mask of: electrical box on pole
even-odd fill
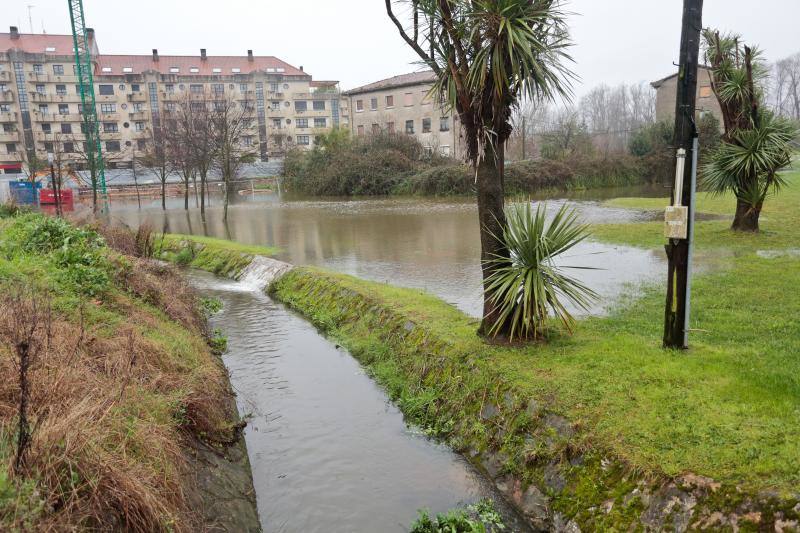
[[[82,111],[86,142],[86,158],[93,180],[92,187],[99,187],[104,206],[107,194],[101,143],[100,137],[93,78],[92,43],[86,27],[82,0],[68,0],[68,5],[71,22],[76,70],[82,106]]]
[[[668,282],[666,298],[663,346],[669,348],[688,348],[690,270],[693,208],[694,204],[694,173],[696,169],[697,151],[695,113],[703,0],[684,0],[683,9],[679,67],[675,116],[674,145],[679,151],[676,160],[676,176],[672,197],[672,206],[667,211],[667,232],[668,242],[665,246],[668,262]],[[687,156],[691,156],[691,164],[686,164]]]

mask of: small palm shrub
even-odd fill
[[[585,311],[598,296],[594,291],[579,281],[565,273],[565,269],[586,268],[556,265],[556,258],[588,237],[588,225],[579,222],[576,211],[565,203],[548,223],[546,205],[540,204],[533,210],[529,201],[521,204],[513,204],[506,208],[507,224],[501,238],[510,253],[510,258],[497,257],[486,262],[493,268],[484,287],[495,310],[495,319],[488,332],[492,337],[508,330],[510,339],[543,339],[548,318],[551,314],[571,332],[575,321],[564,302],[569,302]]]

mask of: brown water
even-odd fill
[[[212,321],[228,335],[229,350],[225,357],[242,415],[251,416],[245,435],[253,468],[259,511],[265,531],[308,532],[348,532],[405,531],[420,507],[439,512],[486,497],[501,501],[493,487],[460,456],[406,426],[400,412],[350,355],[317,333],[309,324],[246,284],[218,279],[202,272],[190,274],[200,292],[221,298],[225,307]],[[162,212],[157,200],[140,211],[132,203],[112,205],[111,217],[134,227],[143,220],[171,232],[207,235],[282,248],[279,258],[295,264],[318,265],[365,278],[425,289],[476,316],[480,313],[480,281],[477,215],[473,200],[389,199],[285,199],[271,193],[239,198],[231,208],[228,225],[221,223],[221,209],[212,206],[203,224],[197,211],[184,212],[181,199],[170,200],[168,212]],[[586,242],[571,251],[566,264],[599,267],[595,270],[578,270],[574,273],[606,297],[606,305],[611,305],[635,285],[663,277],[666,270],[661,255],[633,248]],[[602,207],[597,195],[574,200],[584,219],[590,222],[634,221],[651,215]],[[515,512],[499,503],[511,531],[527,531]],[[663,191],[634,190],[605,192],[605,196],[659,194]],[[550,199],[552,207],[558,207],[564,199]],[[598,304],[591,312],[602,313],[606,308]]]
[[[136,210],[136,201],[112,205],[111,216],[133,227],[145,220],[157,228],[177,233],[187,233],[233,239],[242,243],[276,246],[281,249],[278,258],[297,265],[317,265],[368,279],[427,290],[474,316],[479,316],[481,303],[480,255],[476,209],[473,199],[422,199],[418,198],[356,199],[284,199],[273,193],[238,196],[230,209],[228,225],[222,223],[218,200],[209,211],[204,224],[197,210],[184,212],[181,199],[170,199],[166,213],[160,210],[159,200],[152,201],[141,211]],[[603,298],[591,311],[600,314],[638,283],[662,279],[666,272],[663,254],[627,247],[585,241],[569,252],[561,263],[578,266],[593,266],[598,270],[576,270],[571,273],[597,290]],[[601,206],[602,199],[623,196],[663,195],[663,189],[627,188],[576,193],[572,200],[584,220],[591,223],[634,221],[650,218],[653,214]],[[554,210],[564,202],[564,198],[548,199],[548,205]]]

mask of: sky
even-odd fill
[[[83,0],[88,25],[95,28],[101,53],[149,54],[154,47],[162,54],[199,54],[199,48],[207,48],[209,55],[244,55],[249,48],[257,55],[274,55],[295,66],[302,66],[317,79],[340,80],[343,90],[420,68],[413,54],[386,16],[383,0],[125,0]],[[573,42],[574,70],[580,79],[573,88],[578,96],[601,83],[609,84],[649,82],[673,73],[678,56],[682,2],[678,0],[572,0],[566,3]],[[705,0],[703,25],[739,32],[750,42],[759,44],[770,62],[800,51],[797,23],[800,18],[800,0]],[[17,25],[22,33],[30,31],[27,5],[35,5],[31,10],[34,32],[70,33],[67,0],[1,0],[0,31],[8,31],[9,25]]]

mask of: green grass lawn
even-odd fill
[[[769,198],[762,215],[762,233],[755,235],[734,234],[729,230],[730,220],[710,220],[697,223],[697,255],[719,256],[718,267],[694,278],[690,347],[688,351],[667,351],[661,348],[665,287],[649,287],[610,316],[582,320],[573,336],[561,336],[545,344],[516,348],[488,346],[474,334],[477,324],[463,313],[427,294],[303,268],[277,281],[276,295],[308,316],[361,358],[404,408],[416,401],[433,405],[472,401],[471,391],[491,391],[509,386],[522,398],[535,398],[582,428],[583,445],[611,453],[637,471],[670,476],[691,472],[754,490],[774,489],[786,495],[800,484],[800,257],[789,255],[766,259],[755,252],[800,247],[800,171],[789,175],[790,185],[779,196]],[[593,231],[597,239],[650,248],[663,248],[662,222],[596,226]],[[446,353],[427,346],[418,354],[405,347],[408,341],[396,341],[398,328],[381,331],[387,309],[420,326],[447,345]],[[733,214],[733,199],[700,194],[698,211],[727,215]],[[662,210],[667,200],[627,198],[609,202],[616,206]],[[347,299],[356,292],[370,303],[357,312],[347,311]],[[449,369],[432,381],[425,376],[438,364]],[[473,358],[485,372],[464,373]],[[461,433],[476,434],[481,430],[469,428]]]

